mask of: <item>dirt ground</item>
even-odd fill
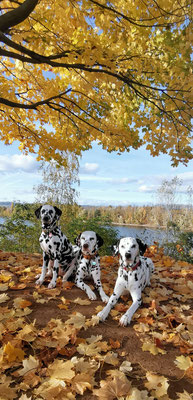
[[[132,364],[132,370],[126,375],[133,387],[141,391],[145,389],[146,376],[148,372],[166,377],[169,385],[166,397],[153,397],[160,398],[178,399],[177,393],[187,392],[191,398],[193,391],[193,377],[192,366],[188,371],[180,369],[176,362],[176,357],[183,356],[193,361],[193,331],[192,298],[193,277],[192,266],[185,263],[180,264],[158,253],[154,249],[147,255],[152,257],[156,270],[152,280],[152,288],[146,288],[143,297],[143,305],[136,313],[130,325],[126,327],[119,326],[118,322],[120,317],[131,303],[130,297],[123,296],[115,308],[114,313],[110,315],[107,321],[78,331],[79,342],[94,335],[102,335],[102,340],[107,342],[118,355],[120,362],[127,360]],[[9,277],[9,279],[1,278],[0,293],[6,293],[9,299],[1,305],[1,313],[13,308],[14,299],[19,298],[30,302],[29,308],[31,312],[24,316],[27,324],[35,322],[35,326],[40,330],[44,329],[51,319],[65,321],[72,315],[80,313],[90,320],[98,312],[103,305],[97,293],[97,300],[87,305],[81,305],[73,302],[77,298],[88,300],[86,294],[71,283],[67,283],[63,289],[61,278],[58,278],[57,287],[53,291],[46,288],[50,280],[47,278],[42,288],[35,287],[35,276],[40,270],[42,256],[38,254],[29,255],[18,253],[6,253],[0,250],[0,259],[1,277]],[[105,291],[109,296],[112,292],[116,277],[118,266],[118,259],[110,257],[101,257],[101,270],[102,280]],[[106,379],[106,370],[114,366],[103,363],[95,376],[96,383]],[[2,331],[2,348],[7,343],[13,341],[15,332]],[[87,389],[83,394],[76,394],[76,399],[93,400],[99,398]],[[74,347],[71,343],[66,347],[70,355],[65,354],[64,359],[69,359],[73,356],[80,356],[76,351],[76,342]],[[151,342],[154,347],[152,352],[142,349],[143,344]],[[4,370],[8,377],[12,372],[13,366]],[[68,300],[66,307],[61,305],[61,298]],[[42,303],[38,299],[47,299]],[[62,357],[55,351],[56,357]],[[29,392],[34,400],[33,392]],[[88,282],[91,287],[93,282]],[[20,399],[21,391],[17,398]],[[2,315],[0,320],[4,322]],[[154,350],[156,354],[152,354]]]

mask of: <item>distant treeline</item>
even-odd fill
[[[109,216],[112,222],[118,224],[145,225],[153,227],[166,227],[172,223],[177,225],[182,230],[192,230],[193,222],[193,208],[190,206],[176,206],[168,207],[160,205],[150,206],[130,206],[119,206],[115,207],[111,206],[105,207],[83,207],[85,216],[89,218],[96,215]]]

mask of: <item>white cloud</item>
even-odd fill
[[[150,186],[146,185],[141,185],[138,189],[139,192],[148,193],[152,193],[156,191],[157,190],[157,186],[153,185],[148,185]]]
[[[26,172],[34,172],[38,167],[38,163],[35,158],[31,155],[15,154],[11,155],[5,154],[7,155],[0,155],[0,172],[6,173],[7,172],[11,173],[16,172],[18,172],[18,170]]]
[[[88,174],[97,172],[99,169],[99,164],[97,163],[85,163],[84,166],[80,167],[80,172],[83,173]]]

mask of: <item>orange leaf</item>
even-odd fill
[[[114,340],[110,338],[110,340],[109,340],[111,348],[115,349],[120,348],[121,345],[119,341],[118,340],[114,341]]]
[[[64,290],[71,290],[71,289],[74,285],[74,283],[69,281],[65,281],[67,282],[64,282],[63,287]]]
[[[26,288],[26,284],[22,283],[23,284],[17,284],[13,286],[10,285],[10,289],[15,290],[21,290]]]

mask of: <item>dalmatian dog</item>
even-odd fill
[[[105,293],[102,287],[100,276],[100,260],[98,252],[99,247],[103,246],[103,240],[98,234],[93,231],[84,231],[75,239],[75,243],[80,249],[77,260],[77,265],[75,275],[75,283],[77,287],[85,291],[90,300],[96,300],[97,296],[95,294],[91,289],[83,280],[88,277],[92,277],[95,287],[98,291],[101,298],[103,302],[108,302],[109,298]],[[64,275],[64,279],[68,279],[71,272],[67,271],[68,272]]]
[[[152,260],[143,256],[147,247],[140,239],[136,239],[131,237],[127,237],[119,240],[116,246],[114,246],[115,254],[119,256],[119,265],[118,276],[115,285],[113,293],[104,309],[97,314],[100,320],[103,321],[108,317],[110,311],[114,306],[117,302],[120,296],[126,292],[130,292],[132,299],[133,303],[120,320],[120,325],[125,326],[130,324],[133,315],[141,304],[142,302],[142,291],[146,286],[150,285],[150,281],[151,275],[154,270],[154,266]]]
[[[36,284],[41,285],[44,281],[46,275],[52,275],[51,283],[50,281],[48,288],[55,288],[59,269],[60,267],[63,272],[69,269],[71,274],[75,267],[77,254],[77,246],[73,246],[58,226],[57,223],[62,213],[62,212],[58,207],[49,205],[44,205],[35,210],[35,214],[38,219],[41,219],[42,228],[42,232],[39,239],[41,247],[43,251],[43,264],[41,273],[36,282]],[[46,273],[48,269],[48,273]]]

